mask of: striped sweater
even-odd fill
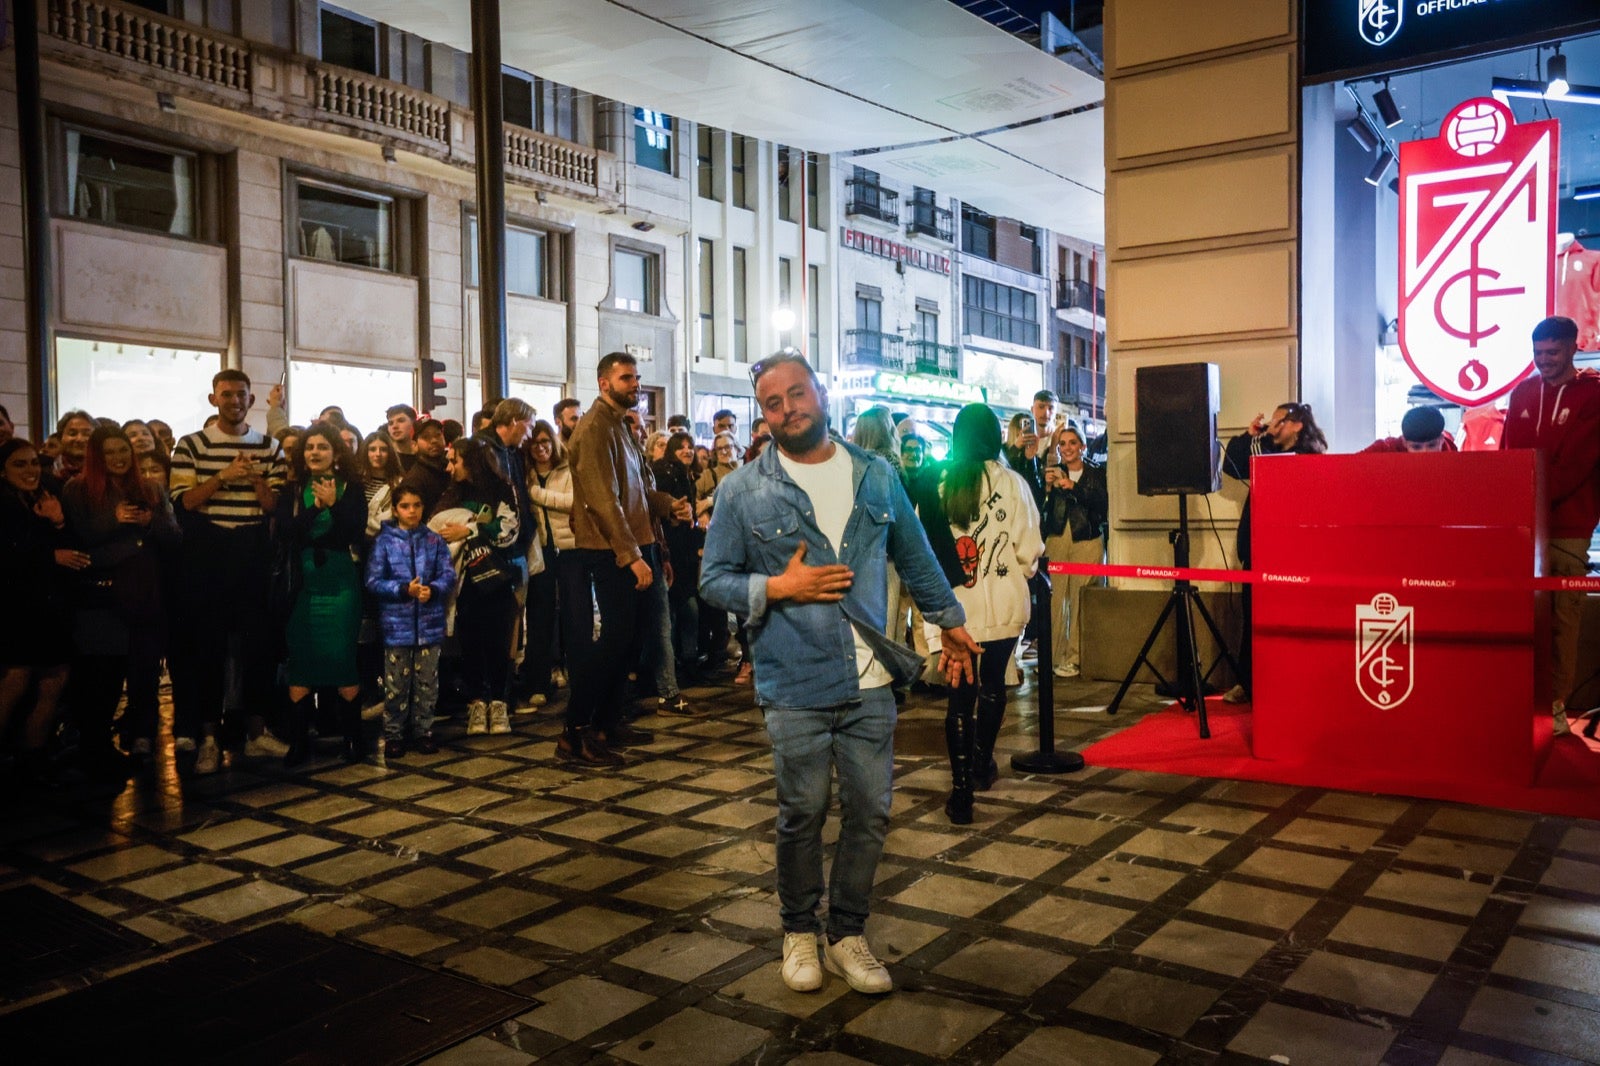
[[[267,470],[267,482],[276,493],[286,481],[285,463],[277,443],[259,432],[248,428],[241,436],[229,436],[213,426],[184,436],[174,447],[169,485],[174,506],[180,506],[184,493],[221,472],[240,454],[248,455]],[[239,528],[263,523],[271,516],[260,507],[253,486],[247,481],[225,484],[200,508],[190,514],[201,515],[220,528]]]

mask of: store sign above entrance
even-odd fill
[[[1559,130],[1556,120],[1517,124],[1511,111],[1494,99],[1482,98],[1459,103],[1444,119],[1438,138],[1401,143],[1399,181],[1399,342],[1404,357],[1418,377],[1438,395],[1468,407],[1487,403],[1511,390],[1531,367],[1530,331],[1537,322],[1553,312]]]
[[[937,273],[949,275],[951,271],[951,260],[948,256],[866,233],[852,228],[841,228],[841,242],[843,247]]]

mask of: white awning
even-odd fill
[[[1103,82],[1046,54],[945,0],[627,0],[501,0],[502,62],[587,92],[776,142],[829,153],[871,150],[859,164],[908,181],[919,181],[987,211],[1098,242],[1103,239]],[[341,0],[347,9],[432,40],[470,51],[470,9],[465,0]]]

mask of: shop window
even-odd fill
[[[554,282],[560,276],[558,239],[545,231],[509,224],[505,230],[505,281],[508,294],[560,300],[561,287]],[[477,216],[467,216],[466,265],[467,287],[477,287],[479,283],[477,235]]]
[[[664,113],[636,106],[634,110],[635,142],[635,161],[638,165],[667,174],[673,173],[672,154],[672,135],[673,119]]]
[[[295,204],[294,221],[298,255],[305,258],[391,271],[396,269],[394,252],[395,202],[392,197],[342,188],[300,177],[294,182]]]
[[[659,314],[659,254],[621,246],[612,249],[612,306],[617,309],[653,315]]]
[[[733,248],[732,253],[732,297],[733,357],[737,362],[749,362],[748,327],[748,275],[747,270],[748,254],[745,248]]]
[[[84,409],[121,422],[133,419],[159,419],[168,422],[178,436],[201,428],[207,416],[215,412],[207,401],[213,375],[223,366],[220,352],[186,350],[141,344],[59,337],[55,341],[54,385],[56,410]]]
[[[335,405],[342,407],[349,424],[367,429],[385,424],[387,407],[400,402],[412,403],[415,395],[415,372],[411,370],[391,370],[352,366],[296,359],[291,361],[287,390],[288,413],[294,424],[309,425],[326,406]],[[448,395],[454,390],[447,385],[445,390]],[[265,391],[257,386],[258,395]]]
[[[63,160],[64,213],[72,217],[187,237],[197,236],[196,178],[198,157],[191,153],[127,140],[65,125]]]
[[[964,280],[965,329],[968,334],[1030,347],[1039,347],[1038,294],[968,275]]]
[[[322,5],[319,14],[320,42],[320,58],[325,62],[373,75],[378,75],[377,23],[355,14],[329,5]]]
[[[698,278],[697,355],[701,358],[712,358],[716,357],[715,326],[714,243],[710,240],[702,238],[698,240]]]

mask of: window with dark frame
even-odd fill
[[[319,57],[326,62],[373,75],[378,75],[377,23],[350,12],[325,4],[319,10]]]
[[[716,354],[715,325],[715,246],[712,240],[701,237],[698,241],[698,326],[697,353],[700,358],[714,358]]]
[[[186,237],[198,237],[201,232],[197,194],[199,158],[192,152],[129,140],[70,125],[61,126],[61,213],[70,217]]]
[[[748,329],[747,325],[748,313],[748,253],[746,249],[735,247],[732,251],[732,288],[733,358],[740,362],[749,362]]]
[[[558,248],[552,234],[536,228],[508,225],[505,230],[505,270],[506,290],[508,294],[560,300],[560,289],[552,283],[559,274],[559,263],[552,260]],[[466,285],[475,289],[479,285],[478,262],[478,232],[476,215],[469,215],[467,219],[466,266]]]
[[[612,250],[612,304],[615,309],[653,315],[659,314],[657,273],[658,257],[652,253],[628,247],[618,246]]]
[[[814,360],[819,358],[820,344],[820,268],[815,265],[807,265],[807,318],[808,354]]]
[[[794,221],[795,177],[791,168],[791,160],[794,151],[787,146],[779,146],[777,154],[776,193],[780,221],[790,222]]]
[[[1038,298],[1036,293],[969,275],[963,278],[965,329],[968,334],[1035,348],[1039,346]]]
[[[697,194],[701,199],[718,200],[715,191],[714,143],[718,132],[715,128],[702,124],[697,127],[696,165],[697,169]]]
[[[996,255],[996,219],[963,203],[961,211],[961,247],[963,251],[993,261]]]
[[[391,271],[396,270],[394,252],[395,201],[392,197],[349,189],[304,178],[297,178],[294,184],[296,251],[300,257]]]
[[[661,112],[637,106],[634,110],[635,140],[635,161],[638,165],[667,174],[673,173],[672,150],[672,117]]]
[[[750,188],[748,180],[748,168],[754,154],[755,142],[750,138],[734,133],[730,140],[730,198],[733,206],[746,209],[751,208]]]
[[[793,260],[786,257],[779,257],[778,265],[779,306],[793,310],[792,276],[793,272]],[[793,345],[793,329],[781,331],[779,337],[780,347],[788,347]]]
[[[808,228],[823,229],[820,217],[820,184],[819,179],[820,165],[817,153],[806,153],[806,171],[807,193],[806,216]]]

